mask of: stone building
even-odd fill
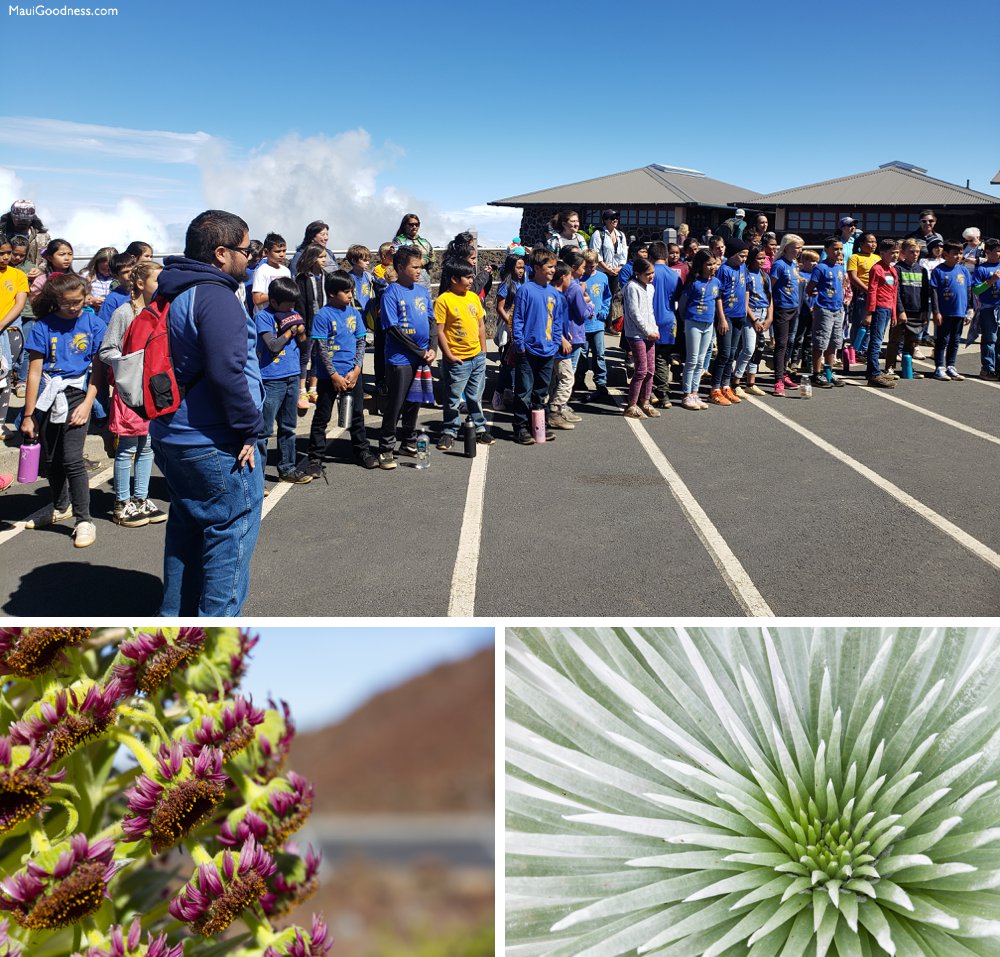
[[[985,237],[1000,236],[1000,198],[928,176],[925,169],[900,161],[892,161],[872,170],[762,195],[745,191],[731,194],[728,201],[737,205],[753,201],[768,213],[776,233],[790,232],[800,234],[807,244],[816,244],[835,232],[840,218],[847,216],[854,218],[864,230],[873,232],[879,237],[901,238],[919,227],[919,211],[933,208],[937,221],[936,230],[946,239],[960,240],[965,227],[977,226]]]
[[[660,238],[664,229],[686,222],[694,236],[700,236],[707,227],[712,228],[732,214],[731,201],[734,196],[751,197],[758,195],[745,188],[711,179],[699,171],[660,164],[652,164],[641,168],[492,201],[490,205],[523,208],[520,237],[529,246],[544,239],[549,221],[557,211],[570,208],[578,210],[582,226],[600,226],[602,209],[615,207],[621,214],[620,228],[628,235],[634,235],[645,241]],[[760,205],[748,201],[743,204],[749,216]]]

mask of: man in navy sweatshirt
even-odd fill
[[[263,494],[263,463],[254,463],[254,449],[262,425],[263,387],[256,352],[256,330],[236,292],[245,278],[250,243],[247,224],[236,214],[210,209],[194,219],[187,230],[184,256],[166,258],[157,289],[170,300],[169,331],[175,374],[185,396],[176,412],[149,423],[155,459],[168,484],[170,503],[165,542],[162,616],[238,616],[249,590],[250,562],[260,529]]]

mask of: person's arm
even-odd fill
[[[358,379],[362,374],[364,358],[366,349],[366,336],[363,334],[356,338],[356,346],[355,365],[345,378],[349,389],[353,389]]]
[[[728,323],[726,319],[721,298],[715,298],[715,321],[717,328],[719,334],[724,335],[728,332]]]
[[[93,404],[100,388],[104,382],[104,366],[99,360],[95,361],[92,360],[91,373],[84,400],[70,414],[68,421],[68,426],[85,426],[89,421]]]
[[[430,324],[434,328],[438,330],[447,323],[447,305],[441,296],[435,302],[434,317]],[[442,354],[448,361],[453,363],[458,361],[454,355],[446,337],[439,334],[438,338]]]
[[[115,311],[110,320],[98,353],[99,359],[104,363],[109,365],[122,357],[122,350],[125,333],[131,320],[131,305],[128,312]]]
[[[277,355],[286,347],[295,334],[294,327],[291,327],[283,333],[277,334],[267,331],[261,333],[261,338],[264,344],[272,354]]]
[[[507,310],[507,294],[503,297],[498,297],[496,301],[496,306],[498,315],[501,321],[509,328],[511,324],[511,317]]]
[[[479,334],[481,351],[484,355],[487,351],[486,340],[485,313],[484,310],[479,318]]]
[[[859,280],[856,267],[855,269],[848,268],[848,275],[851,286],[855,291],[863,295],[867,294],[867,287]],[[869,271],[869,283],[871,275]]]
[[[439,341],[437,322],[429,322],[429,340],[428,347],[424,355],[424,361],[428,364],[432,363],[436,360]]]
[[[27,293],[22,291],[15,294],[14,304],[0,320],[0,332],[4,331],[20,316],[27,301]]]
[[[527,295],[524,291],[525,287],[521,286],[517,291],[515,295],[515,300],[511,323],[511,337],[516,353],[525,353],[524,332],[525,323],[524,310],[524,305]]]
[[[33,351],[29,351],[29,366],[26,384],[25,401],[20,429],[29,440],[36,438],[36,427],[34,419],[34,412],[38,397],[42,372],[43,354]]]
[[[880,286],[883,284],[883,273],[881,269],[873,266],[869,273],[869,283],[867,291],[867,301],[865,313],[862,323],[866,328],[871,324],[876,306],[877,298]]]

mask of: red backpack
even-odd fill
[[[121,350],[122,354],[114,370],[116,388],[124,403],[141,417],[150,420],[172,413],[179,407],[186,390],[178,385],[171,355],[168,321],[171,301],[157,294],[150,304],[141,310],[126,330]]]

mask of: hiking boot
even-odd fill
[[[726,397],[720,389],[712,389],[709,395],[708,402],[711,404],[723,406],[728,406],[732,405],[731,401]]]
[[[77,548],[83,548],[92,545],[96,540],[96,528],[93,522],[89,521],[81,521],[76,524],[73,533],[73,545]]]
[[[881,388],[895,388],[895,381],[883,375],[877,375],[879,376],[869,377],[867,381],[870,386]]]
[[[135,505],[148,519],[150,524],[157,524],[167,521],[167,514],[156,506],[149,498],[145,499],[134,499]]]
[[[487,431],[477,432],[476,439],[477,444],[487,446],[495,444],[495,438]]]
[[[303,470],[311,479],[318,479],[324,474],[324,467],[320,461],[310,461]]]
[[[986,369],[982,369],[980,375],[980,379],[991,381],[996,381],[1000,380],[1000,375],[995,371],[991,371]]]
[[[293,484],[307,484],[313,480],[313,476],[299,469],[295,468],[278,476],[280,481]]]
[[[64,521],[72,517],[72,507],[71,505],[62,510],[53,507],[49,507],[36,517],[28,520],[25,524],[25,528],[39,528],[44,527]]]
[[[561,415],[569,422],[574,423],[583,421],[582,417],[576,414],[566,406],[562,406]]]
[[[149,524],[149,519],[130,498],[124,501],[116,502],[113,511],[113,523],[125,527],[141,527]]]
[[[455,436],[448,433],[443,433],[439,438],[436,447],[439,450],[444,451],[448,451],[453,449],[455,442]]]
[[[575,425],[567,420],[560,412],[554,412],[548,416],[547,424],[550,429],[571,430],[575,429]]]
[[[380,452],[378,456],[378,468],[385,470],[391,470],[397,468],[397,463],[393,454],[390,450],[389,452]]]

